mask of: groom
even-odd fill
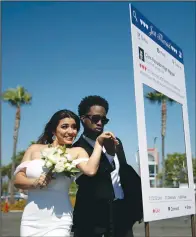
[[[82,174],[76,181],[78,188],[73,216],[73,225],[74,237],[133,237],[132,227],[136,221],[140,221],[143,216],[142,204],[141,185],[140,178],[131,166],[128,166],[121,141],[119,139],[119,144],[116,148],[112,141],[107,141],[104,146],[99,168],[97,173],[95,176],[91,177]],[[80,138],[74,145],[76,147],[81,147],[85,149],[89,156],[92,154],[95,141],[97,136],[101,134],[105,126],[109,121],[107,115],[109,107],[108,102],[103,98],[99,96],[88,96],[83,98],[78,107],[79,116],[80,116],[84,131]]]

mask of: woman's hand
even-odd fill
[[[39,178],[36,179],[33,183],[34,188],[40,187],[40,189],[41,189],[47,186],[51,181],[52,177],[50,172],[46,174],[46,173],[41,174]]]
[[[113,145],[118,145],[119,143],[118,141],[112,132],[103,132],[102,134],[97,137],[97,140],[102,147],[104,143],[104,141],[109,140],[113,142],[115,144]]]

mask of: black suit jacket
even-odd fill
[[[85,228],[88,228],[88,232],[98,226],[103,228],[106,226],[109,219],[108,208],[108,203],[114,199],[114,192],[110,173],[114,170],[104,153],[102,153],[99,167],[96,175],[92,177],[82,174],[76,181],[78,189],[74,211],[73,220],[74,228],[86,231]],[[124,197],[126,204],[127,208],[130,214],[130,218],[133,222],[141,220],[143,216],[142,203],[141,182],[140,178],[135,171],[131,166],[127,164],[123,147],[121,142],[118,138],[119,142],[116,153],[119,161],[120,167],[119,173],[120,177],[121,184],[124,192]],[[76,147],[80,147],[84,148],[90,157],[93,151],[93,149],[83,137],[82,135],[77,142],[72,146]]]

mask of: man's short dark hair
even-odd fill
[[[83,115],[87,114],[90,109],[90,107],[91,107],[96,105],[104,107],[107,114],[109,108],[109,104],[108,104],[107,100],[100,96],[94,95],[92,96],[87,96],[82,99],[78,107],[78,113],[80,117]]]

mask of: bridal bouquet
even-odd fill
[[[52,173],[62,173],[62,172],[67,176],[69,177],[77,175],[75,174],[79,172],[80,172],[78,168],[77,170],[75,163],[74,165],[73,159],[70,154],[69,155],[66,151],[66,145],[62,146],[58,146],[56,147],[48,146],[48,148],[45,148],[41,153],[42,157],[41,157],[45,162],[44,167],[48,168]]]

